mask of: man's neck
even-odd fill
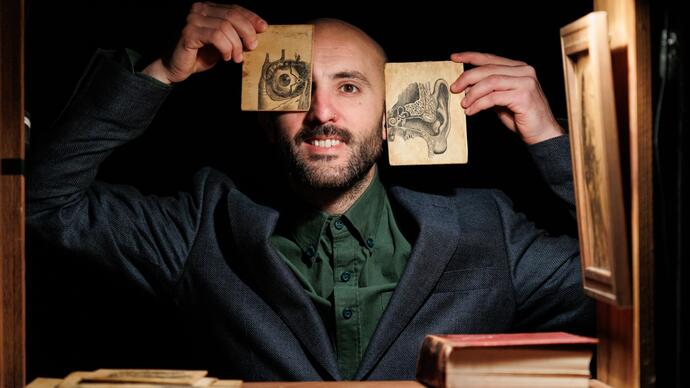
[[[296,195],[308,204],[328,214],[334,215],[337,214],[344,214],[359,198],[364,193],[371,183],[376,173],[376,165],[374,165],[363,179],[350,188],[341,190],[325,190],[308,188],[298,184],[292,183],[292,187]]]

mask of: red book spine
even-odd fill
[[[416,380],[424,384],[435,387],[442,388],[446,388],[446,373],[447,365],[452,347],[447,345],[446,343],[438,338],[427,336],[424,340],[422,344],[417,364]]]

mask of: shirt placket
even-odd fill
[[[329,226],[333,239],[333,271],[336,332],[336,347],[339,366],[344,377],[348,378],[354,375],[358,366],[355,362],[359,357],[361,344],[360,331],[360,309],[357,292],[359,275],[357,271],[356,258],[356,239],[352,236],[346,223],[342,218],[338,217],[333,219]]]

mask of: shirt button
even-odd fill
[[[342,230],[344,228],[344,224],[340,218],[337,218],[334,223],[334,227],[338,230]]]
[[[342,310],[342,315],[345,320],[349,319],[352,317],[353,313],[352,309],[348,308],[346,308]]]
[[[351,273],[347,271],[346,271],[341,274],[341,277],[340,277],[343,282],[348,282],[351,278]]]
[[[366,241],[366,244],[369,248],[373,248],[374,247],[374,243],[375,243],[374,239],[370,238],[369,237]]]
[[[306,256],[311,258],[312,257],[315,255],[316,251],[313,246],[310,246],[306,249],[305,254]]]

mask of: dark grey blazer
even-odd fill
[[[72,99],[45,143],[35,143],[27,177],[27,221],[31,230],[77,254],[119,269],[138,284],[172,299],[211,339],[201,345],[226,376],[248,380],[340,380],[333,345],[313,303],[269,242],[280,212],[241,193],[227,176],[211,169],[202,169],[194,178],[194,190],[171,197],[144,196],[134,188],[97,182],[94,178],[100,163],[116,148],[144,132],[169,90],[131,72],[101,53],[97,54]],[[582,331],[592,323],[592,303],[582,294],[577,240],[549,236],[512,210],[511,202],[498,191],[461,189],[443,196],[417,192],[401,187],[387,188],[398,221],[412,231],[413,250],[406,269],[369,344],[355,379],[414,379],[416,356],[425,333],[475,333],[550,330]],[[567,138],[562,137],[532,147],[532,152],[553,188],[572,203],[572,186]]]

